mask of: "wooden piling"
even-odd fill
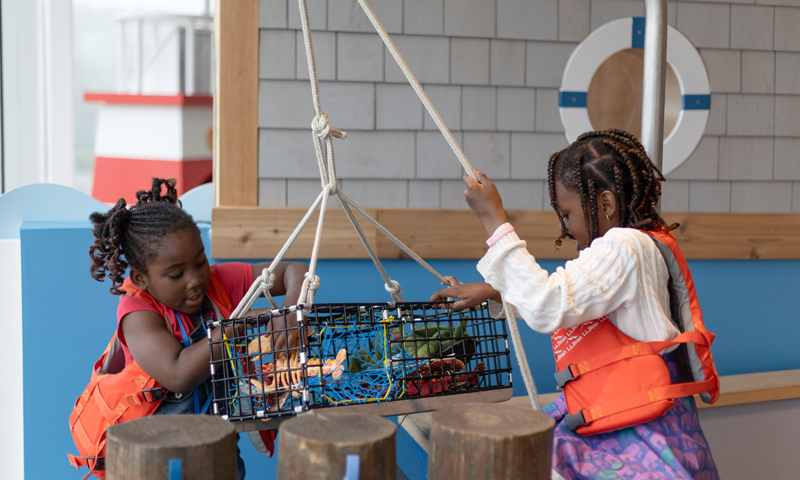
[[[233,425],[218,417],[203,415],[155,415],[113,426],[107,429],[106,461],[106,480],[145,480],[170,478],[170,460],[180,460],[181,478],[197,480],[235,480],[237,476],[236,438]],[[173,469],[177,467],[177,462],[173,462]]]
[[[433,412],[428,475],[428,480],[499,480],[503,479],[514,480],[525,479],[542,480],[551,478],[552,437],[555,421],[547,415],[529,408],[499,404],[464,404],[445,410]]]
[[[345,476],[346,455],[354,454],[359,456],[359,480],[395,480],[397,475],[395,437],[396,425],[389,421],[375,415],[355,414],[337,412],[333,409],[299,416],[283,424],[281,428],[278,457],[278,480],[340,480]]]

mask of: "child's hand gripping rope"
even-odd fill
[[[487,236],[491,236],[499,226],[507,222],[506,214],[503,209],[502,199],[493,182],[484,174],[475,170],[478,180],[477,181],[468,176],[464,175],[463,180],[467,187],[464,193],[467,203],[486,228]]]

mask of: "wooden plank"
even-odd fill
[[[674,232],[687,259],[800,259],[800,214],[666,213],[665,218],[668,223],[681,223]],[[470,210],[454,210],[373,209],[369,211],[380,223],[423,258],[480,259],[486,251],[486,231]],[[303,209],[258,208],[258,213],[231,207],[214,211],[214,256],[218,258],[269,258],[275,253],[291,230],[304,213]],[[506,212],[521,238],[527,241],[530,253],[539,259],[561,259],[576,258],[573,241],[566,239],[560,249],[555,249],[554,242],[559,234],[558,219],[552,211],[513,210]],[[340,241],[336,244],[323,244],[322,258],[368,258],[345,216],[337,209],[340,213],[327,218],[325,230],[332,230]],[[401,250],[381,234],[377,234],[372,226],[356,214],[381,258],[404,258]],[[274,237],[271,221],[282,221],[280,241]],[[246,242],[241,242],[240,224],[249,227]],[[308,258],[299,253],[293,253],[294,258]],[[250,218],[261,223],[249,225]],[[249,245],[246,251],[242,250],[242,243]]]
[[[800,369],[795,370],[777,371],[748,374],[725,376],[720,377],[721,390],[718,401],[714,405],[705,404],[696,395],[696,400],[699,408],[717,407],[796,398],[800,398]]]
[[[217,0],[215,7],[215,56],[216,62],[214,168],[215,204],[229,206],[258,206],[258,90],[259,0],[237,0],[227,1]]]
[[[212,211],[212,254],[214,258],[227,259],[259,259],[274,258],[308,210],[304,208],[216,207]],[[341,258],[345,259],[368,258],[366,251],[355,231],[341,208],[328,208],[319,251],[320,258]],[[290,249],[286,258],[294,258],[305,259],[310,258],[319,214],[315,212],[308,224]],[[360,222],[370,245],[376,249],[377,230],[366,222]],[[367,210],[370,215],[377,215],[376,210]]]
[[[707,404],[700,399],[699,395],[694,396],[698,409],[710,408],[800,398],[800,369],[796,370],[776,371],[749,374],[720,376],[720,394],[718,400],[713,404]],[[562,392],[539,394],[540,400],[542,405],[553,402]],[[517,396],[508,401],[514,405],[530,404],[527,396]]]
[[[664,213],[665,221],[669,223],[680,223],[680,227],[674,233],[686,258],[699,259],[800,259],[800,214],[732,213]]]

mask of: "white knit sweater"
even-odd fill
[[[518,317],[523,318],[534,331],[547,333],[606,316],[623,332],[636,340],[647,341],[671,340],[680,333],[669,319],[668,271],[665,261],[649,235],[632,228],[613,228],[582,251],[577,259],[569,261],[551,275],[539,266],[526,249],[526,244],[512,231],[494,244],[478,264],[478,270],[492,287],[502,293],[505,300],[516,308]]]

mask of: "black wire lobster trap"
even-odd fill
[[[309,409],[358,405],[380,415],[396,415],[436,409],[441,405],[471,401],[501,401],[511,397],[511,368],[505,320],[492,318],[486,305],[454,312],[447,303],[390,303],[368,304],[323,304],[282,308],[260,316],[218,321],[212,328],[224,328],[221,340],[210,342],[214,413],[231,420],[252,420],[292,415]],[[288,345],[280,337],[289,338]]]

